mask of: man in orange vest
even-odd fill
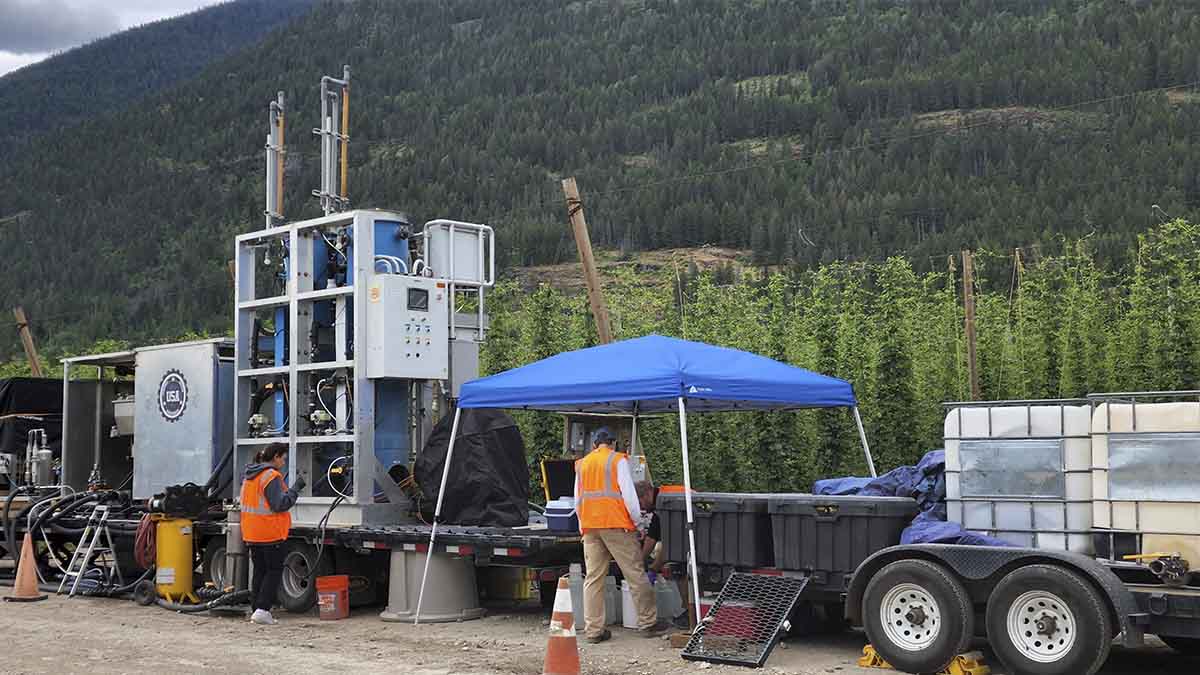
[[[655,594],[648,582],[637,534],[644,523],[627,456],[613,449],[614,438],[606,427],[593,433],[593,450],[576,464],[575,502],[583,539],[584,555],[587,572],[584,591],[584,609],[586,618],[585,639],[590,643],[599,643],[611,638],[611,632],[605,628],[606,620],[604,588],[610,560],[615,560],[630,588],[637,610],[639,635],[656,638],[671,629],[669,624],[658,620]]]
[[[289,449],[286,443],[272,443],[255,455],[255,462],[246,466],[241,493],[241,526],[243,539],[250,550],[253,572],[251,586],[253,597],[253,611],[250,620],[256,624],[272,625],[277,622],[270,613],[282,579],[286,551],[285,546],[291,523],[289,509],[295,504],[299,491],[304,489],[305,482],[301,476],[293,488],[288,488],[281,472],[286,462]]]

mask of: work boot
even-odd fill
[[[251,623],[263,625],[275,625],[277,622],[268,610],[258,609],[253,612],[250,618]]]
[[[637,633],[640,637],[647,638],[653,638],[660,637],[673,630],[671,623],[666,621],[661,620],[652,626],[644,629],[638,629]]]
[[[585,642],[592,644],[597,644],[611,639],[612,635],[611,631],[608,629],[604,629],[600,634],[593,636],[585,636]]]

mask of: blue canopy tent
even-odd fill
[[[633,417],[635,440],[638,415],[678,412],[679,417],[692,578],[698,578],[694,535],[686,412],[751,411],[846,407],[852,410],[870,473],[876,474],[852,386],[847,381],[815,373],[748,352],[658,335],[649,336],[563,353],[514,369],[463,384],[455,415],[427,553],[426,574],[433,548],[462,408],[495,408],[619,415]],[[419,621],[425,581],[424,574],[415,617]]]

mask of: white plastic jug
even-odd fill
[[[605,595],[606,625],[613,625],[622,621],[622,595],[617,585],[615,577],[608,575],[605,579]]]
[[[572,606],[577,631],[585,630],[586,625],[586,618],[584,604],[584,586],[585,578],[580,564],[571,564],[569,570],[568,580],[572,601]],[[621,622],[622,612],[622,595],[618,589],[615,577],[609,576],[605,578],[605,605],[606,625],[613,625]]]
[[[581,565],[577,563],[570,565],[568,578],[576,631],[580,631],[584,630],[586,624],[583,600],[584,595],[583,591],[584,579]]]
[[[659,621],[669,621],[683,613],[683,603],[677,585],[672,581],[659,577],[654,586]]]
[[[636,607],[632,597],[631,591],[628,582],[623,580],[621,583],[622,599],[622,624],[624,628],[630,629],[634,629],[638,628],[637,613]]]

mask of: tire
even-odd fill
[[[1157,636],[1170,648],[1181,655],[1191,659],[1200,659],[1200,638],[1160,635]]]
[[[350,575],[348,594],[348,601],[351,607],[365,607],[373,605],[378,602],[378,584],[372,577],[364,575]]]
[[[863,597],[863,627],[875,650],[895,668],[910,673],[938,673],[970,646],[974,628],[974,614],[971,607],[971,599],[959,580],[939,565],[921,560],[902,560],[891,563],[872,577]]]
[[[878,654],[898,670],[913,673],[935,673],[944,669],[957,655],[966,651],[973,636],[974,613],[971,601],[962,583],[942,566],[922,560],[901,560],[887,565],[872,577],[866,588],[862,608],[865,632]]]
[[[137,583],[134,587],[133,592],[133,599],[138,605],[147,606],[154,604],[158,598],[156,586],[153,581],[148,579]]]
[[[1114,631],[1107,602],[1100,592],[1076,573],[1054,565],[1030,565],[1013,570],[994,587],[988,602],[986,616],[988,640],[997,655],[1013,675],[1092,675],[1104,664],[1110,649]]]
[[[204,549],[202,561],[203,580],[219,589],[225,589],[229,585],[226,573],[226,544],[222,536],[209,539]]]
[[[285,545],[285,556],[283,577],[279,587],[278,602],[288,613],[306,613],[314,607],[317,600],[315,578],[330,573],[332,569],[331,552],[327,550],[318,563],[316,547],[300,541],[288,541]],[[320,569],[313,573],[318,564]]]

